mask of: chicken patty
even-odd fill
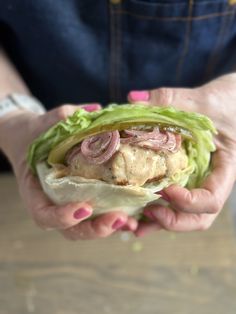
[[[74,176],[77,175],[85,178],[92,179],[102,180],[106,182],[121,185],[128,185],[141,186],[148,182],[156,181],[166,176],[170,177],[178,171],[187,167],[188,165],[188,159],[185,151],[182,147],[177,153],[167,152],[157,152],[150,149],[134,146],[127,144],[120,144],[119,150],[114,154],[110,160],[105,163],[100,165],[88,163],[85,157],[80,153],[74,158],[69,166],[69,174]]]

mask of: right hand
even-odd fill
[[[80,202],[59,206],[54,205],[47,197],[44,193],[37,178],[31,172],[26,161],[26,156],[28,147],[36,137],[60,120],[64,119],[78,109],[79,106],[63,105],[42,115],[37,115],[27,111],[18,111],[12,114],[0,123],[0,133],[4,135],[4,139],[1,139],[3,150],[9,159],[13,167],[19,187],[20,194],[26,207],[37,225],[46,230],[57,229],[67,238],[72,240],[101,238],[106,237],[125,226],[130,230],[135,230],[137,226],[137,221],[122,212],[112,212],[101,215],[94,219],[84,220],[92,215],[93,209],[89,204]],[[100,105],[87,105],[81,106],[86,110],[91,111],[101,109]]]
[[[211,167],[211,171],[199,187],[194,188],[190,190],[184,187],[176,185],[171,185],[162,191],[162,196],[170,204],[169,206],[149,205],[144,209],[144,214],[150,218],[150,223],[141,223],[136,231],[136,235],[142,236],[153,230],[164,228],[165,230],[183,232],[208,229],[213,223],[222,210],[225,203],[231,192],[236,179],[236,142],[235,138],[236,128],[235,120],[236,112],[236,73],[231,73],[218,78],[202,86],[194,88],[161,88],[148,91],[134,92],[129,94],[129,100],[134,104],[141,101],[146,105],[173,106],[181,110],[192,112],[198,112],[207,116],[213,121],[218,133],[214,138],[216,146],[216,151],[212,154]]]

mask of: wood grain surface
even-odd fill
[[[42,231],[36,227],[27,214],[19,197],[15,181],[12,175],[1,175],[0,181],[0,314],[25,314],[29,313],[44,314],[145,314],[236,314],[236,255],[235,236],[231,219],[228,211],[224,210],[210,231],[189,233],[170,233],[162,231],[151,235],[143,239],[139,239],[120,233],[107,239],[92,241],[69,242],[55,231]]]

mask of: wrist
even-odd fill
[[[18,143],[22,141],[21,136],[22,131],[27,124],[27,121],[29,121],[37,116],[38,115],[34,113],[26,110],[22,110],[18,109],[13,112],[11,112],[0,118],[0,148],[11,161],[16,141]]]
[[[22,119],[22,115],[26,117],[27,121],[27,116],[32,117],[32,113],[34,117],[45,112],[45,108],[43,106],[36,98],[29,96],[25,94],[19,94],[13,93],[4,98],[0,102],[0,148],[6,153],[6,151],[9,146],[9,140],[17,140],[20,130],[18,124]],[[23,123],[20,128],[24,127]]]

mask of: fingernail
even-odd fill
[[[117,230],[121,228],[121,227],[125,225],[126,222],[121,219],[118,219],[113,223],[112,228],[112,229]]]
[[[129,93],[129,97],[131,101],[148,101],[150,98],[150,93],[147,91],[132,91]]]
[[[74,218],[79,220],[80,219],[84,218],[90,215],[91,211],[88,210],[84,208],[79,208],[81,209],[76,210],[73,215]]]
[[[100,104],[94,103],[95,104],[90,104],[81,106],[83,109],[89,112],[95,111],[101,109],[101,108]]]
[[[170,197],[162,190],[163,191],[159,191],[158,194],[160,194],[163,199],[168,202],[170,202]]]

